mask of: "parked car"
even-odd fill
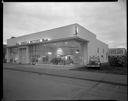
[[[100,68],[101,67],[101,63],[99,58],[97,57],[93,57],[95,56],[91,57],[90,56],[89,64],[88,62],[87,67],[91,67],[95,68],[96,67]]]

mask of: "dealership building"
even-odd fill
[[[97,39],[95,34],[89,31],[85,28],[78,24],[73,24],[69,25],[52,29],[44,31],[33,33],[30,34],[17,37],[8,39],[7,42],[7,62],[15,63],[28,64],[44,64],[63,65],[80,65],[84,66],[89,63],[89,59],[92,57],[99,57],[101,63],[108,62],[108,55],[107,57],[108,49],[108,45],[101,41]]]

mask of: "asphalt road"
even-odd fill
[[[4,100],[55,100],[59,99],[60,100],[64,100],[69,99],[67,100],[82,99],[86,100],[91,99],[101,100],[105,99],[110,100],[110,99],[114,100],[127,101],[127,88],[126,86],[114,85],[97,82],[85,80],[81,80],[54,76],[46,75],[40,75],[36,73],[25,72],[10,70],[4,69],[3,72],[3,94]]]

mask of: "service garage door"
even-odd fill
[[[20,48],[19,52],[20,62],[21,63],[23,64],[26,63],[26,57],[27,59],[26,54],[26,48]]]

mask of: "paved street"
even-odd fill
[[[49,100],[64,99],[105,99],[109,100],[110,99],[124,101],[126,101],[127,95],[127,86],[124,86],[100,82],[86,80],[76,79],[59,76],[48,75],[31,72],[19,71],[6,69],[4,68],[10,65],[5,65],[4,64],[3,77],[3,81],[4,93],[3,91],[4,99],[7,100],[38,100],[47,99]],[[18,65],[11,65],[9,66],[11,67],[9,68],[17,66],[18,69]],[[21,67],[25,67],[22,65],[20,65],[19,68]],[[50,69],[47,69],[47,72],[50,71]],[[56,72],[61,72],[59,71],[58,71]]]

